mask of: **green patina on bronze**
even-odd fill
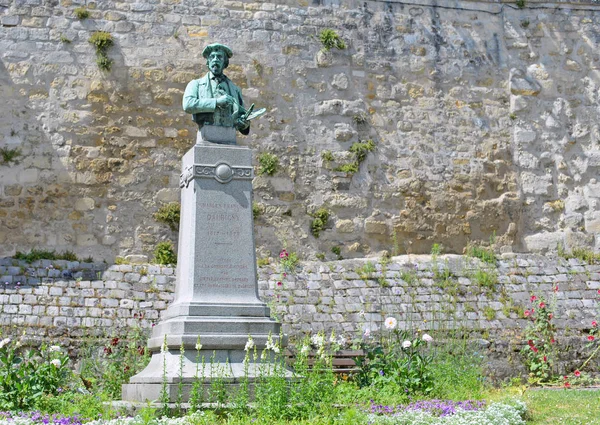
[[[200,78],[189,82],[186,88],[183,98],[183,107],[184,111],[193,115],[193,119],[201,129],[205,125],[212,125],[226,127],[234,127],[242,134],[248,134],[250,129],[250,120],[262,115],[266,110],[253,111],[254,105],[246,109],[243,105],[241,89],[222,73],[227,67],[233,54],[232,50],[228,46],[218,43],[214,43],[205,47],[202,54],[207,61],[209,72]]]

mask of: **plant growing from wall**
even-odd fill
[[[95,46],[97,59],[96,62],[98,66],[101,70],[110,71],[113,61],[109,58],[107,54],[108,50],[114,43],[112,36],[110,33],[103,31],[97,31],[93,33],[88,41]]]
[[[280,264],[283,270],[283,274],[285,275],[289,272],[293,272],[295,269],[299,261],[297,254],[294,252],[289,252],[284,248],[279,255],[280,260]],[[287,276],[282,276],[285,277]]]
[[[488,264],[495,265],[496,263],[496,258],[495,254],[491,248],[480,247],[475,245],[468,245],[467,247],[466,254],[471,257],[478,258],[482,261]]]
[[[355,157],[355,160],[349,163],[343,164],[337,167],[334,171],[344,172],[348,174],[353,174],[358,172],[361,163],[365,160],[368,153],[373,151],[376,147],[374,142],[370,139],[363,142],[356,142],[351,145],[349,151],[353,153]]]
[[[516,0],[515,3],[517,7],[521,9],[525,7],[526,3],[526,0]]]
[[[81,261],[73,251],[67,250],[61,253],[57,253],[54,251],[33,249],[27,253],[20,252],[22,251],[17,251],[13,258],[24,261],[28,263],[31,263],[38,260],[59,260],[72,261]]]
[[[332,29],[323,29],[319,35],[319,39],[323,46],[323,50],[328,51],[333,48],[340,50],[346,49],[346,45],[342,38]]]
[[[343,258],[341,254],[341,248],[338,246],[334,246],[331,248],[331,252],[337,256],[337,260],[342,260]]]
[[[323,207],[322,207],[312,214],[313,219],[310,224],[311,232],[315,238],[319,237],[321,231],[323,231],[325,227],[330,216],[330,211]]]
[[[74,9],[73,13],[77,19],[82,20],[89,18],[90,14],[88,10],[84,7],[79,7],[75,9]]]
[[[161,242],[156,245],[154,252],[154,258],[156,263],[164,265],[173,264],[177,264],[177,257],[174,251],[174,247],[170,241],[164,241],[166,242]]]
[[[277,157],[273,154],[266,152],[262,152],[258,157],[259,166],[258,170],[258,174],[261,175],[265,174],[271,176],[275,174],[279,166],[279,161]]]
[[[20,149],[18,148],[12,148],[2,147],[4,148],[0,148],[1,164],[10,164],[8,163],[13,162],[18,165],[18,161],[17,159],[22,153]]]
[[[263,212],[264,210],[264,206],[256,202],[253,202],[252,205],[252,209],[253,219],[257,219]]]
[[[362,113],[355,114],[352,118],[353,122],[358,125],[366,124],[368,121],[367,115],[366,114],[361,112]]]
[[[173,202],[168,204],[161,206],[158,211],[154,213],[154,217],[157,221],[162,223],[167,224],[172,231],[178,231],[179,229],[181,206],[179,202]]]
[[[327,150],[325,150],[321,152],[321,157],[324,162],[332,162],[334,159],[334,157],[331,151]]]

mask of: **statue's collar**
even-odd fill
[[[214,80],[218,83],[222,82],[227,80],[227,77],[223,74],[222,74],[219,76],[214,75],[210,70],[208,73],[208,76],[210,80]]]

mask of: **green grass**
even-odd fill
[[[600,390],[580,390],[570,389],[568,390],[561,389],[557,390],[530,390],[526,391],[522,398],[528,406],[528,424],[543,425],[600,425]]]

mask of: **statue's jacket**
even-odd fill
[[[200,129],[205,124],[211,124],[215,123],[215,115],[219,113],[216,106],[216,95],[214,94],[210,79],[212,74],[210,72],[200,78],[190,81],[185,90],[183,98],[183,108],[185,112],[193,114],[193,120],[197,123]],[[243,107],[243,102],[241,89],[237,86],[228,78],[224,75],[224,80],[219,84],[224,87],[228,94],[236,100],[239,105]],[[244,134],[248,134],[250,128],[240,131]],[[232,120],[230,126],[234,126]]]

